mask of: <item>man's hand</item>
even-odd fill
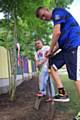
[[[45,53],[45,57],[50,58],[48,57],[53,56],[51,55],[53,54],[50,50]]]

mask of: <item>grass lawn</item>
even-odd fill
[[[63,111],[66,111],[70,113],[76,114],[76,112],[80,111],[80,99],[78,95],[77,94],[76,87],[75,89],[74,81],[73,80],[69,80],[67,76],[68,75],[61,75],[62,80],[65,88],[68,93],[70,98],[70,102],[66,103],[61,104],[63,103],[60,104],[60,103],[57,104],[57,108]]]

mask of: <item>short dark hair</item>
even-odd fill
[[[38,38],[35,39],[35,42],[40,41],[41,41],[43,45],[44,43],[42,39],[38,37]]]
[[[37,8],[35,13],[37,18],[38,16],[39,18],[39,11],[45,7],[43,7],[41,6]]]

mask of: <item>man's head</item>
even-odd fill
[[[46,21],[50,21],[52,18],[52,14],[47,8],[43,7],[38,7],[36,11],[36,17],[40,18],[41,19]]]
[[[42,40],[40,39],[36,39],[35,41],[35,45],[36,49],[41,49],[42,48],[44,44]]]

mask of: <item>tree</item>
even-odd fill
[[[2,45],[7,48],[7,49],[10,53],[11,50],[11,58],[12,68],[11,66],[12,73],[11,71],[12,75],[14,89],[12,89],[11,94],[12,98],[14,98],[15,91],[16,87],[15,88],[16,71],[16,43],[19,42],[21,46],[21,53],[22,55],[26,55],[32,58],[34,50],[35,50],[33,46],[34,46],[34,41],[36,37],[40,37],[44,40],[45,44],[49,44],[51,32],[52,32],[52,25],[51,23],[47,23],[39,20],[35,17],[35,11],[38,6],[46,6],[52,9],[52,7],[57,7],[55,6],[62,7],[67,7],[67,5],[71,4],[73,0],[64,0],[66,1],[60,0],[34,0],[34,3],[33,0],[0,0],[0,11],[4,13],[5,17],[5,20],[2,20],[1,23],[2,26],[0,32],[0,45]]]

